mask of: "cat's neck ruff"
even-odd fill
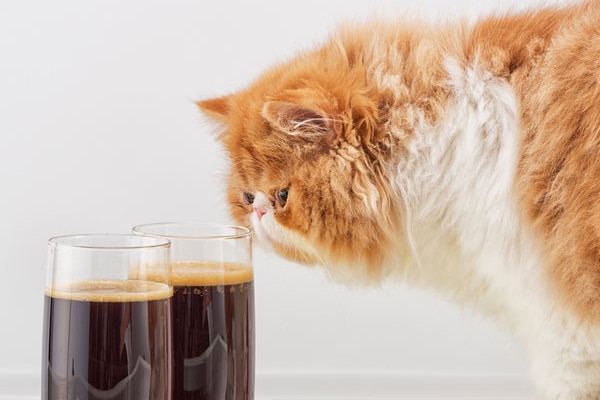
[[[434,126],[422,119],[416,121],[412,138],[396,166],[394,180],[405,214],[407,237],[417,267],[404,270],[410,280],[429,282],[455,294],[462,300],[483,301],[490,281],[496,282],[500,271],[510,280],[523,281],[521,274],[537,274],[539,262],[538,249],[526,229],[518,212],[514,190],[514,178],[518,155],[519,127],[516,97],[507,82],[473,66],[463,70],[455,60],[447,59],[448,85],[454,96],[448,101],[446,114]],[[513,270],[513,274],[504,274],[507,268]]]

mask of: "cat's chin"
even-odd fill
[[[272,251],[287,259],[300,263],[310,265],[317,264],[317,258],[309,252],[302,250],[302,247],[306,247],[305,240],[298,237],[299,235],[280,225],[271,218],[265,216],[260,222],[257,217],[252,219],[252,225],[257,245],[262,248],[268,251]]]
[[[266,250],[273,251],[277,243],[270,235],[265,228],[262,227],[260,223],[256,223],[253,220],[252,227],[254,233],[255,243],[260,247]]]
[[[318,264],[317,258],[301,251],[297,249],[274,244],[272,248],[278,254],[282,257],[300,264],[309,265],[314,265]]]

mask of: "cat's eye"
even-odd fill
[[[277,192],[276,191],[275,198],[276,200],[281,207],[284,207],[287,201],[288,197],[288,190],[286,189],[282,189]]]
[[[253,204],[254,200],[254,195],[253,195],[249,193],[244,191],[243,194],[244,201],[249,205]]]

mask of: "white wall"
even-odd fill
[[[511,0],[500,6],[481,0],[394,0],[304,0],[300,2],[263,1],[173,1],[123,0],[67,1],[22,0],[0,2],[0,261],[0,394],[24,376],[38,377],[41,347],[42,298],[48,236],[87,232],[126,232],[133,224],[167,220],[228,221],[222,182],[223,155],[192,101],[238,89],[258,74],[262,68],[324,37],[340,19],[360,17],[376,12],[391,14],[409,6],[427,15],[452,15],[463,11],[472,15],[494,9],[507,11],[509,3],[525,5],[533,2]],[[318,271],[288,263],[272,255],[256,251],[258,393],[269,390],[273,378],[286,373],[375,374],[384,371],[406,377],[438,375],[526,375],[527,367],[523,350],[495,326],[430,294],[400,286],[354,291],[330,283]],[[25,390],[37,394],[37,382]]]

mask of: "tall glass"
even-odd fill
[[[172,281],[174,289],[173,305],[174,371],[174,398],[178,400],[252,400],[254,396],[254,365],[255,343],[254,320],[254,290],[251,241],[252,235],[249,229],[236,226],[186,223],[158,223],[133,227],[133,233],[168,238],[171,242]]]
[[[173,291],[170,281],[170,242],[166,239],[133,235],[98,234],[55,237],[48,241],[48,260],[44,312],[42,375],[42,399],[115,399],[123,400],[172,399],[172,376],[171,303]]]

